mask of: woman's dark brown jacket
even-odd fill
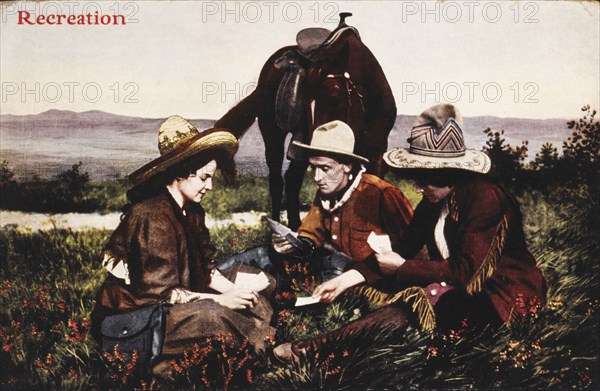
[[[177,287],[199,292],[206,292],[210,279],[210,270],[215,264],[214,256],[215,250],[204,222],[205,214],[201,206],[196,203],[186,207],[185,216],[166,191],[159,195],[134,205],[114,232],[105,248],[105,254],[118,260],[124,260],[128,266],[131,283],[127,286],[123,280],[109,276],[98,292],[97,305],[113,312],[124,312],[150,305],[168,301],[172,290]]]
[[[212,270],[216,264],[214,256],[215,249],[210,240],[209,232],[205,224],[205,212],[199,204],[187,204],[182,210],[166,190],[159,195],[136,204],[131,208],[111,237],[104,251],[105,255],[115,259],[127,261],[130,283],[126,285],[125,280],[109,275],[99,290],[95,309],[92,315],[92,335],[99,339],[99,325],[106,316],[169,301],[173,289],[182,288],[196,292],[208,292]],[[178,304],[169,307],[162,351],[165,358],[190,350],[194,344],[204,340],[207,336],[230,333],[241,340],[246,337],[257,351],[264,351],[266,338],[274,334],[274,330],[269,324],[273,311],[267,297],[261,294],[255,308],[242,311],[230,309],[210,299],[201,300]],[[224,276],[233,280],[238,269],[223,271]],[[240,271],[256,273],[252,268],[248,267]]]

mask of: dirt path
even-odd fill
[[[91,228],[110,229],[115,229],[119,222],[120,218],[120,212],[106,214],[92,213],[77,213],[55,214],[33,213],[0,210],[0,229],[7,226],[16,228],[17,226],[21,229],[34,231],[52,229],[53,227],[62,228],[70,228],[74,230],[83,230]],[[230,219],[217,220],[207,217],[207,226],[210,228],[220,227],[230,224],[234,224],[238,226],[254,226],[260,223],[261,219],[267,213],[251,211],[242,213],[234,213]],[[284,213],[283,219],[287,218]]]

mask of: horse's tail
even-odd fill
[[[259,95],[256,89],[253,92],[242,100],[232,108],[222,117],[215,123],[214,127],[228,129],[237,139],[241,138],[244,134],[254,122],[257,116],[260,103],[259,102]]]

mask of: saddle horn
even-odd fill
[[[345,21],[346,18],[351,16],[354,15],[350,12],[342,12],[339,14],[340,20],[340,21],[337,27],[338,29],[342,27],[346,27],[348,26]]]

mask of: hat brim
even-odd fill
[[[238,142],[234,135],[224,129],[212,128],[196,135],[178,145],[170,152],[151,161],[129,175],[129,180],[134,184],[145,182],[157,174],[162,172],[174,165],[198,154],[212,150],[219,149],[230,156],[234,155],[238,148]]]
[[[431,169],[450,168],[471,171],[486,174],[491,168],[491,162],[488,156],[482,152],[474,150],[466,150],[464,155],[459,157],[434,157],[418,155],[410,152],[407,148],[397,148],[386,152],[383,156],[384,161],[391,167],[395,168],[404,169],[420,168],[421,169]]]
[[[326,156],[340,156],[344,157],[349,158],[358,162],[369,163],[368,159],[359,155],[336,149],[337,148],[321,148],[308,145],[297,141],[293,141],[293,144],[301,148],[308,150],[311,155],[313,156],[318,153],[321,153]]]

